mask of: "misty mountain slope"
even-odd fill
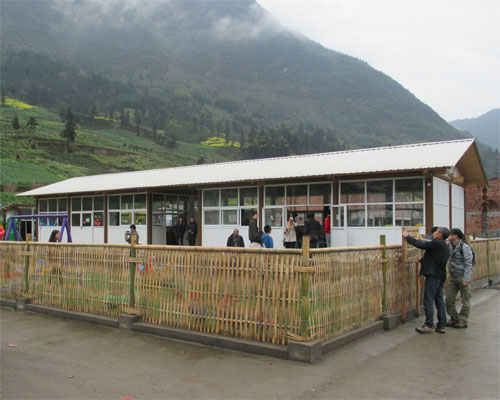
[[[117,81],[130,83],[160,99],[180,98],[187,115],[200,114],[197,104],[216,121],[235,120],[239,131],[283,124],[302,124],[327,130],[354,147],[453,139],[465,136],[451,127],[430,108],[392,79],[362,61],[327,49],[304,37],[284,29],[254,1],[119,1],[105,2],[83,1],[22,1],[2,0],[1,5],[1,20],[2,49],[25,49],[49,55],[53,59],[73,65],[88,75],[95,72]],[[111,101],[96,94],[95,100],[100,108],[109,107]],[[112,106],[116,109],[131,99],[118,97]],[[6,80],[4,84],[7,92],[12,91],[17,83]],[[31,77],[26,74],[26,86]]]
[[[500,109],[494,109],[476,118],[462,119],[449,122],[453,127],[459,130],[468,132],[479,139],[483,143],[495,149],[500,150]]]

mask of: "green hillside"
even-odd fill
[[[58,115],[42,107],[19,107],[20,102],[15,102],[16,106],[7,105],[0,108],[0,172],[1,195],[0,203],[4,204],[14,201],[14,194],[25,190],[71,177],[85,175],[195,164],[201,162],[219,162],[238,157],[239,149],[235,147],[212,147],[176,139],[175,145],[161,146],[148,137],[138,137],[134,132],[112,126],[101,129],[78,126],[76,140],[68,152],[66,140],[61,137],[60,133],[64,128],[64,124]],[[34,117],[38,125],[31,129],[26,125],[30,117]],[[15,130],[11,124],[17,114],[20,128]],[[178,130],[182,131],[182,124],[178,124]],[[164,133],[160,131],[157,135],[161,137]],[[6,105],[10,103],[7,97]]]

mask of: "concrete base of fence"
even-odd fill
[[[16,301],[16,309],[20,310],[24,310],[26,309],[26,305],[31,303],[31,299],[29,298],[16,298],[15,303]]]
[[[213,346],[249,353],[274,357],[284,359],[288,358],[287,348],[283,346],[228,337],[186,330],[184,329],[163,326],[142,322],[137,322],[132,325],[132,331],[150,334],[185,341],[198,343],[209,346]]]
[[[500,281],[500,274],[481,279],[470,284],[473,291],[476,290],[494,285],[495,283]]]
[[[309,363],[314,363],[319,361],[322,357],[322,345],[320,341],[316,340],[316,341],[309,342],[289,341],[287,345],[288,358],[291,360]]]
[[[334,350],[378,331],[383,331],[383,321],[377,321],[371,324],[344,334],[338,337],[334,338],[322,343],[322,354],[325,354]]]
[[[15,300],[0,298],[0,305],[1,307],[5,307],[9,308],[16,309],[16,300]]]
[[[35,312],[52,316],[60,317],[73,320],[101,325],[105,326],[118,328],[118,318],[87,313],[61,309],[33,304],[27,304],[25,310]]]
[[[132,328],[133,324],[140,321],[140,315],[124,314],[123,314],[119,316],[118,323],[120,329],[123,329],[132,330]]]
[[[399,325],[403,323],[402,320],[402,313],[397,314],[382,316],[381,320],[383,323],[384,330],[391,330],[395,328]],[[416,314],[416,308],[414,307],[407,310],[406,315],[406,322],[417,318],[421,315],[423,315],[423,306],[420,306],[420,315],[418,316]]]

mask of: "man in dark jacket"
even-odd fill
[[[433,233],[433,240],[418,240],[409,235],[407,231],[403,231],[403,236],[409,244],[426,251],[421,261],[420,275],[425,276],[424,293],[424,309],[426,317],[425,323],[420,327],[416,328],[417,332],[422,333],[433,333],[431,332],[445,333],[446,321],[446,310],[444,300],[444,284],[446,280],[446,266],[450,255],[450,251],[446,241],[449,235],[449,229],[440,227]],[[438,323],[435,329],[433,320],[434,314],[434,302],[437,309]]]
[[[243,237],[239,234],[239,230],[235,229],[232,234],[228,237],[227,243],[227,247],[245,247]]]
[[[263,242],[261,236],[260,236],[257,224],[258,215],[257,211],[254,211],[250,220],[249,225],[249,236],[250,246],[252,247],[252,243],[256,243],[260,246],[253,245],[253,247],[262,247]]]
[[[320,223],[314,218],[314,214],[310,213],[307,216],[307,220],[304,227],[304,235],[310,236],[310,248],[318,248],[318,243],[321,238],[322,233],[322,229]]]
[[[186,224],[183,217],[179,216],[178,220],[175,226],[175,231],[176,245],[181,245],[181,247],[184,243],[183,242],[184,236],[186,229]]]
[[[188,234],[188,238],[189,246],[195,246],[196,244],[196,240],[198,228],[198,224],[196,223],[195,219],[192,215],[187,226]]]

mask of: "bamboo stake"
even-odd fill
[[[136,263],[132,260],[129,265],[130,270],[130,274],[129,279],[130,279],[129,290],[129,302],[128,306],[132,309],[135,305],[135,281]],[[136,254],[136,247],[135,249],[136,241],[136,235],[131,235],[130,240],[130,258],[135,260]]]
[[[309,337],[309,318],[310,314],[309,293],[309,273],[300,272],[301,280],[301,294],[300,309],[301,319],[300,328],[301,336],[305,338]],[[310,237],[304,235],[302,243],[302,267],[308,267],[310,264]]]
[[[24,282],[24,292],[27,296],[29,289],[29,266],[30,258],[28,254],[25,257],[25,261]],[[26,253],[29,253],[30,249],[31,234],[27,234],[26,237]]]
[[[387,261],[382,262],[382,278],[384,286],[384,288],[382,294],[382,312],[387,315]],[[382,249],[382,260],[386,260],[387,256],[387,250],[385,246],[386,242],[385,235],[380,235],[380,245],[384,246]]]
[[[402,278],[401,293],[402,300],[401,311],[402,315],[401,318],[403,323],[406,322],[406,279],[407,281],[406,274],[407,276],[406,271],[407,264],[406,266],[407,250],[407,244],[405,238],[403,238],[402,241],[402,269],[401,280]],[[403,230],[405,229],[403,226]]]

